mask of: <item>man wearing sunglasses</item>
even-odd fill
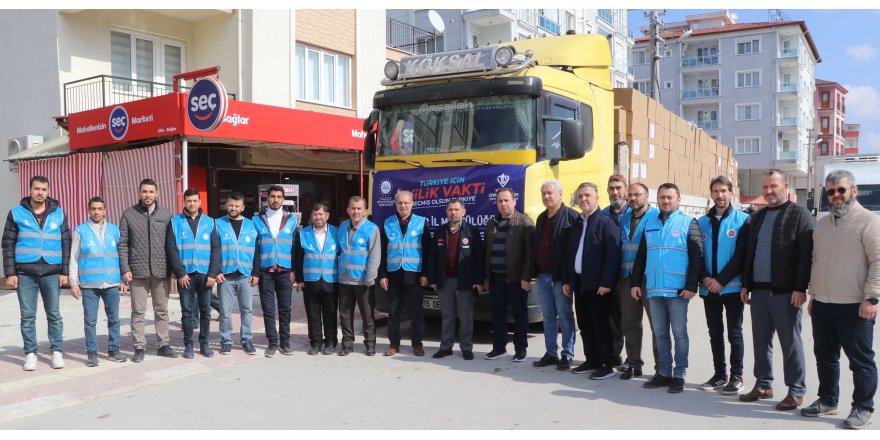
[[[878,381],[877,370],[872,349],[874,327],[880,295],[880,217],[863,208],[857,200],[858,190],[855,178],[849,171],[835,170],[825,178],[826,196],[830,206],[830,214],[817,222],[814,230],[809,311],[812,318],[815,355],[819,382],[818,399],[800,412],[803,416],[812,417],[837,414],[840,369],[839,360],[841,347],[847,356],[853,375],[853,400],[851,412],[842,425],[846,428],[860,429],[871,423],[874,396]]]

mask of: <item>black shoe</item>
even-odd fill
[[[589,362],[584,362],[573,370],[572,371],[573,374],[585,374],[594,370],[598,367],[594,365]]]
[[[723,388],[726,384],[729,377],[725,374],[721,374],[716,373],[712,377],[702,384],[700,385],[700,389],[706,391],[712,391],[717,390]]]
[[[324,347],[323,354],[326,355],[330,355],[334,353],[335,351],[335,346],[329,345],[328,345]],[[375,354],[375,348],[372,348],[373,354]],[[367,349],[367,350],[369,354],[370,348]]]
[[[277,344],[273,343],[270,343],[267,347],[265,351],[265,357],[270,357],[268,358],[274,357],[278,348]]]
[[[228,344],[223,344],[221,345],[220,354],[223,355],[227,355],[231,354],[232,344],[230,343]]]
[[[87,352],[87,359],[85,363],[86,367],[93,367],[97,366],[99,362],[97,352]]]
[[[485,359],[492,360],[500,358],[506,356],[507,354],[506,350],[502,349],[494,349],[488,353],[484,356]]]
[[[472,351],[468,350],[469,351],[463,351],[462,355],[465,360],[472,360],[474,359],[474,355]]]
[[[346,356],[351,353],[351,348],[350,348],[343,346],[338,353],[339,356]]]
[[[431,357],[437,359],[452,355],[453,354],[452,350],[445,350],[441,349],[436,352]]]
[[[159,356],[171,358],[176,358],[180,356],[168,345],[164,345],[158,349],[157,353]]]
[[[540,360],[532,362],[534,367],[543,367],[553,365],[555,366],[559,364],[559,358],[550,355],[545,353],[545,354]]]
[[[145,350],[143,349],[135,349],[134,354],[132,358],[132,362],[137,363],[143,362],[145,354]]]
[[[193,350],[193,345],[191,344],[185,344],[184,352],[183,353],[182,357],[185,359],[193,359],[194,355]]]
[[[602,380],[607,379],[612,377],[616,374],[613,369],[604,367],[600,367],[592,372],[590,376],[590,380]]]
[[[653,388],[668,387],[672,381],[672,377],[662,376],[658,374],[655,374],[651,379],[643,384],[643,388]]]
[[[200,345],[200,353],[202,356],[210,358],[214,355],[214,353],[210,346],[208,342],[201,342]]]
[[[253,345],[251,340],[245,340],[241,342],[241,346],[244,351],[249,355],[254,355],[256,354],[256,350],[254,346]]]
[[[629,380],[635,377],[639,377],[643,374],[641,368],[629,366],[623,372],[620,377],[621,380]]]
[[[307,352],[308,355],[317,355],[320,351],[321,353],[321,348],[320,344],[311,344],[309,349]]]
[[[370,347],[366,347],[366,355],[369,356],[373,356],[376,354],[376,350],[375,347],[371,346]]]
[[[294,353],[289,343],[282,343],[279,347],[278,349],[281,354],[288,356],[293,355]]]
[[[124,355],[120,353],[118,349],[112,349],[108,351],[108,356],[110,360],[110,361],[117,362],[126,362],[128,358]]]
[[[721,395],[734,395],[739,394],[739,392],[743,387],[743,380],[742,376],[731,376],[729,381],[725,387],[721,391]]]
[[[621,357],[622,356],[615,356],[612,362],[611,369],[624,367],[623,366],[623,361]]]
[[[571,360],[568,356],[564,355],[562,355],[559,362],[556,366],[557,370],[564,371],[569,370],[571,367]]]
[[[682,378],[672,378],[668,390],[669,393],[680,393],[684,391],[685,380]]]
[[[527,354],[526,350],[525,349],[516,351],[512,360],[514,362],[522,362],[526,360]]]

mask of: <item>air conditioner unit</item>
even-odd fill
[[[29,149],[43,143],[43,136],[33,135],[27,135],[8,140],[7,158],[10,156]]]

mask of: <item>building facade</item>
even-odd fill
[[[815,83],[814,68],[821,59],[804,22],[796,21],[738,24],[727,11],[688,16],[684,22],[667,24],[661,35],[665,40],[665,45],[661,45],[659,88],[660,101],[663,106],[706,131],[709,135],[732,148],[739,165],[739,177],[742,200],[747,202],[761,195],[760,174],[767,169],[777,167],[789,173],[793,188],[797,179],[806,177],[809,169],[811,133],[815,125],[816,111],[813,103]],[[635,40],[632,56],[634,87],[651,96],[651,51],[647,36]]]
[[[844,124],[844,136],[845,142],[843,152],[843,154],[859,154],[860,124]]]
[[[844,128],[845,122],[845,97],[848,92],[843,86],[835,82],[816,79],[816,94],[815,99],[817,116],[816,143],[815,155],[820,156],[827,156],[844,154],[846,144]]]

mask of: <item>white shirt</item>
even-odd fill
[[[266,212],[266,215],[270,231],[273,237],[277,237],[280,229],[281,223],[283,216],[283,209],[274,210],[269,207]]]
[[[325,229],[320,231],[316,229],[313,228],[314,230],[315,237],[318,244],[319,249],[323,252],[327,236],[327,229],[328,229],[325,225]]]
[[[574,265],[574,269],[576,274],[580,275],[582,271],[582,256],[584,249],[583,245],[584,243],[584,238],[586,231],[589,216],[592,215],[595,210],[595,208],[591,213],[585,216],[582,212],[581,216],[583,223],[582,232],[580,236],[579,244],[575,259]]]

